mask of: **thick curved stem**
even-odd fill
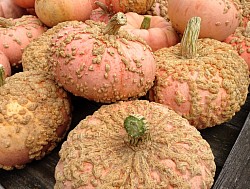
[[[181,43],[181,55],[186,58],[191,59],[196,57],[197,55],[197,43],[200,31],[200,27],[201,19],[200,17],[192,17],[188,22],[182,38]]]
[[[0,87],[4,85],[5,81],[4,83],[5,79],[5,73],[3,65],[0,64]]]
[[[143,116],[135,114],[131,115],[129,115],[124,121],[124,127],[127,133],[129,138],[129,142],[132,146],[136,146],[141,142],[147,141],[150,137],[149,138],[148,126],[147,122]]]
[[[106,27],[103,32],[104,36],[106,34],[112,35],[116,35],[118,32],[121,26],[126,25],[127,21],[127,18],[125,14],[121,12],[116,13],[112,18],[111,18],[106,26]]]
[[[140,29],[146,29],[146,30],[150,28],[150,26],[151,18],[148,16],[144,16],[144,18],[141,24]]]
[[[107,6],[103,3],[99,1],[95,1],[95,3],[94,1],[95,5],[101,8],[105,14],[110,14],[110,11]]]

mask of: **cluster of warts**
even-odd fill
[[[0,138],[1,147],[1,151],[11,150],[13,144],[11,141],[14,136],[22,135],[27,132],[27,137],[24,142],[24,148],[28,149],[28,153],[27,156],[30,160],[42,158],[46,153],[50,152],[63,137],[57,135],[56,131],[59,126],[65,127],[65,131],[68,129],[71,121],[71,107],[68,95],[64,90],[56,85],[52,77],[41,72],[33,71],[19,72],[13,76],[6,79],[6,83],[1,87],[0,96],[0,122],[1,126],[0,130],[1,140]],[[9,165],[0,164],[0,167],[7,170],[13,169],[14,167],[21,168],[26,164],[14,164],[11,161]],[[13,128],[15,132],[10,134],[7,131],[9,127]],[[43,147],[48,145],[48,150],[43,150]],[[21,151],[26,149],[20,149]]]
[[[200,188],[208,188],[212,185],[215,169],[214,158],[209,146],[196,129],[189,125],[187,121],[173,111],[160,104],[141,100],[134,100],[115,103],[107,106],[103,106],[92,115],[83,120],[69,133],[67,141],[63,144],[59,153],[60,157],[59,166],[55,172],[55,176],[56,180],[55,189],[64,188],[67,182],[71,188],[86,188],[90,187],[97,188],[120,188],[129,189],[134,188],[153,189],[161,189],[170,187],[187,189],[192,187],[192,178],[200,178],[198,184]],[[134,115],[144,117],[148,124],[148,132],[150,132],[150,139],[137,145],[130,145],[127,135],[124,129],[124,120],[130,115]],[[158,178],[152,177],[153,172]],[[166,164],[163,162],[171,162]],[[174,164],[174,168],[170,165]]]

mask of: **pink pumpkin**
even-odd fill
[[[30,15],[25,15],[20,18],[12,19],[10,19],[0,18],[0,49],[8,58],[12,67],[21,67],[21,61],[22,53],[25,47],[34,39],[41,35],[46,29],[39,19],[37,17]]]
[[[211,1],[205,0],[168,0],[168,15],[171,22],[176,31],[183,34],[187,23],[190,18],[197,16],[201,18],[201,28],[199,38],[210,38],[222,41],[234,32],[239,25],[240,21],[240,12],[231,0],[216,0]]]
[[[120,28],[124,29],[129,32],[139,36],[143,38],[146,42],[152,49],[154,51],[155,51],[164,47],[169,47],[174,45],[181,41],[176,31],[173,28],[170,22],[166,21],[164,18],[159,16],[141,15],[138,14],[133,12],[126,13],[128,24],[123,26]]]
[[[51,56],[51,60],[54,66],[55,79],[67,90],[77,96],[80,96],[90,100],[101,102],[111,102],[144,96],[153,84],[156,66],[153,54],[150,49],[141,38],[129,35],[126,31],[118,29],[126,23],[126,16],[122,13],[118,13],[112,17],[107,25],[103,23],[89,20],[85,22],[82,26],[74,27],[69,26],[60,31],[57,35],[54,36],[50,50]]]

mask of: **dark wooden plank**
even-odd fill
[[[219,176],[214,185],[213,189],[249,189],[250,187],[250,114],[249,114],[243,127],[227,159]]]

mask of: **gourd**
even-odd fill
[[[127,20],[127,24],[121,27],[123,29],[135,35],[142,37],[146,42],[152,49],[153,52],[164,47],[169,47],[175,45],[179,42],[180,42],[180,38],[179,36],[172,26],[172,24],[164,19],[164,18],[160,16],[140,15],[136,13],[132,12],[127,12],[129,13],[126,13]]]
[[[71,106],[70,97],[66,91],[61,87],[58,86],[50,75],[44,72],[32,71],[26,71],[24,72],[19,72],[5,79],[4,83],[0,88],[0,164],[0,168],[7,170],[11,170],[15,168],[20,169],[33,160],[39,160],[52,151],[62,139],[68,130],[71,122]]]
[[[127,32],[123,30],[118,30],[121,26],[126,24],[126,16],[120,12],[113,16],[107,25],[103,23],[89,20],[83,24],[76,27],[67,27],[60,31],[53,37],[50,49],[50,62],[54,66],[53,71],[57,82],[74,95],[83,97],[89,100],[106,103],[114,102],[120,100],[126,100],[132,98],[137,98],[145,95],[152,86],[155,76],[155,70],[156,66],[153,54],[150,48],[145,41],[137,36],[131,35]]]
[[[156,78],[153,86],[149,93],[149,100],[164,104],[168,106],[184,117],[189,120],[190,124],[199,129],[202,129],[220,124],[232,118],[245,102],[248,93],[249,79],[249,72],[248,67],[243,58],[238,55],[231,45],[212,39],[198,39],[201,19],[198,17],[192,17],[188,23],[186,30],[180,43],[174,46],[167,48],[162,48],[154,53],[157,65]]]
[[[215,171],[214,157],[208,143],[201,137],[200,133],[183,118],[172,110],[163,105],[145,100],[135,100],[133,101],[122,101],[108,105],[104,105],[91,115],[82,120],[75,128],[71,130],[59,153],[60,158],[55,169],[55,189],[86,188],[90,189],[99,188],[129,188],[133,189],[146,188],[150,189],[157,188],[193,188],[198,189],[207,188],[211,188]]]
[[[20,7],[28,9],[30,8],[34,8],[35,4],[35,0],[12,0],[14,3]]]
[[[168,0],[168,15],[171,22],[176,31],[183,34],[187,23],[190,18],[196,16],[202,18],[200,33],[199,38],[210,38],[215,39],[221,41],[225,40],[228,36],[234,32],[239,25],[240,21],[240,12],[231,0],[216,0],[211,1],[203,0],[188,0],[190,1],[182,0]]]
[[[160,16],[164,18],[165,20],[169,21],[168,12],[168,0],[155,0],[152,6],[151,7],[146,13],[147,14],[154,16]]]
[[[6,55],[9,60],[11,67],[20,69],[22,67],[21,62],[22,54],[25,47],[34,39],[41,35],[47,29],[42,23],[36,16],[28,15],[24,15],[20,18],[13,19],[11,18],[8,19],[4,18],[0,18],[0,51],[1,51]]]

